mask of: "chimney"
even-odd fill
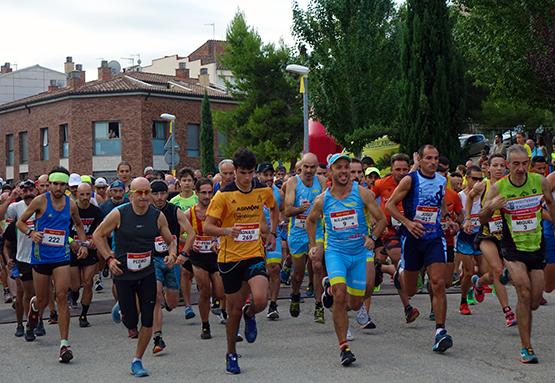
[[[64,71],[66,74],[67,75],[74,70],[74,64],[71,56],[67,56],[66,58],[66,62],[64,64]]]
[[[69,87],[72,89],[77,89],[84,85],[84,82],[81,77],[84,72],[75,70],[69,73],[67,82]]]
[[[48,91],[49,93],[54,91],[58,89],[59,88],[57,84],[57,80],[50,80],[50,85],[48,87]]]
[[[6,62],[5,64],[0,67],[0,74],[3,74],[12,72],[12,69],[9,62]]]
[[[185,80],[190,78],[189,75],[189,69],[186,68],[186,64],[185,62],[181,62],[180,61],[179,66],[176,70],[176,74],[175,76],[177,80]]]
[[[202,68],[201,67],[200,72],[198,79],[200,85],[206,87],[208,87],[210,84],[208,72],[208,69],[206,68]]]
[[[108,61],[102,59],[101,64],[101,65],[98,69],[98,79],[104,81],[110,80],[112,77],[112,71],[110,67],[108,65]]]
[[[86,80],[85,75],[85,71],[82,70],[82,64],[76,64],[75,66],[75,70],[79,72],[80,72],[80,78],[82,82],[83,86],[85,84]]]

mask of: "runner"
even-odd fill
[[[310,244],[310,253],[317,254],[322,250],[317,242],[317,231],[322,218],[324,217],[326,237],[325,244],[326,248],[325,259],[329,277],[326,277],[322,283],[324,288],[322,300],[326,308],[332,307],[334,325],[339,344],[341,366],[348,366],[356,360],[347,343],[348,318],[347,310],[357,310],[362,306],[366,289],[366,266],[369,258],[373,259],[373,250],[377,236],[385,230],[386,220],[370,191],[350,179],[350,158],[345,154],[336,153],[328,161],[332,182],[332,186],[316,198],[308,217],[306,227]],[[372,217],[375,224],[372,234],[368,236],[368,212]]]
[[[69,327],[70,323],[69,310],[66,294],[70,286],[71,275],[70,270],[70,254],[68,240],[69,228],[72,220],[75,225],[78,235],[82,238],[86,237],[77,206],[65,193],[68,187],[69,173],[64,167],[56,167],[49,173],[50,191],[34,198],[27,208],[19,217],[17,224],[18,229],[33,240],[31,262],[33,269],[33,279],[36,296],[31,298],[27,326],[27,331],[35,329],[40,320],[39,315],[49,303],[50,283],[50,275],[54,281],[59,318],[59,328],[61,341],[59,356],[59,361],[63,363],[69,363],[73,356],[69,341]],[[86,242],[79,247],[77,254],[78,260],[87,257],[88,251]],[[28,222],[35,214],[34,228],[29,228]]]
[[[140,309],[141,325],[134,359],[131,364],[131,373],[137,377],[148,376],[148,371],[143,368],[142,359],[152,335],[153,317],[156,300],[156,279],[152,256],[155,250],[154,245],[157,237],[161,236],[168,247],[168,254],[164,259],[164,263],[171,268],[177,258],[177,249],[164,214],[150,205],[150,184],[146,178],[138,177],[130,183],[131,203],[120,206],[109,214],[93,234],[93,240],[96,244],[100,255],[104,257],[113,276],[116,287],[124,325],[130,330],[137,328],[139,317],[138,307]],[[110,250],[107,240],[114,230],[115,251]]]
[[[543,231],[545,242],[546,264],[544,271],[545,281],[545,292],[549,293],[555,290],[555,227],[549,215],[545,211],[542,217]],[[551,173],[547,178],[552,188],[552,195],[555,199],[555,173]]]
[[[257,335],[255,314],[264,310],[267,304],[268,279],[265,267],[261,227],[263,220],[263,209],[265,205],[271,209],[271,223],[267,240],[267,250],[271,251],[275,249],[276,230],[279,217],[279,211],[271,189],[253,180],[256,164],[255,155],[247,149],[240,149],[235,152],[233,162],[235,169],[236,181],[228,185],[214,196],[208,208],[204,229],[205,235],[222,237],[218,257],[218,267],[222,277],[229,315],[226,328],[227,341],[226,372],[233,374],[240,374],[236,350],[236,336],[242,315],[245,320],[245,338],[250,343],[255,342]],[[244,303],[250,288],[250,303]]]
[[[36,182],[36,186],[38,190],[38,194],[43,194],[47,192],[49,188],[48,174],[44,174],[40,176],[39,176]]]
[[[82,310],[79,319],[79,326],[83,328],[91,326],[87,319],[87,314],[92,300],[93,292],[93,277],[97,270],[98,260],[96,249],[92,241],[92,234],[96,228],[102,221],[101,212],[99,208],[90,203],[92,193],[92,189],[89,184],[83,183],[77,188],[77,205],[80,218],[85,230],[86,238],[79,237],[74,226],[70,229],[71,269],[71,288],[70,295],[72,308],[77,308],[77,301],[79,297],[79,290],[82,285],[83,293],[81,299]],[[78,259],[77,255],[80,245],[84,242],[89,242],[89,248],[87,258]]]
[[[517,312],[518,326],[522,347],[520,351],[522,363],[538,363],[538,359],[534,352],[531,343],[532,312],[539,307],[544,285],[545,248],[542,238],[541,212],[542,196],[552,221],[555,222],[555,208],[551,192],[552,188],[549,182],[540,175],[528,172],[529,162],[527,150],[520,145],[515,144],[508,149],[507,156],[510,174],[493,185],[480,214],[481,223],[486,224],[491,220],[495,211],[500,209],[503,220],[501,243],[501,252],[504,259],[517,293]]]
[[[179,296],[179,285],[174,272],[171,267],[166,264],[164,260],[168,255],[168,248],[162,236],[158,236],[154,244],[153,260],[155,271],[157,290],[156,302],[154,310],[154,325],[153,329],[154,335],[154,344],[153,353],[156,354],[164,350],[166,345],[162,337],[162,303],[164,303],[165,308],[170,311],[177,307]],[[155,180],[150,183],[153,205],[164,214],[168,223],[168,226],[177,247],[176,239],[180,237],[183,232],[187,233],[187,238],[184,247],[184,252],[188,252],[194,239],[194,232],[190,224],[182,210],[175,205],[167,202],[168,194],[168,185],[163,180]],[[185,257],[181,255],[177,259],[177,264],[183,264]]]
[[[214,193],[215,193],[229,184],[233,183],[235,179],[235,168],[233,164],[233,160],[229,159],[223,159],[218,165],[219,173],[215,176],[213,181],[214,183]]]
[[[436,352],[444,352],[452,346],[453,342],[451,337],[445,329],[446,311],[445,279],[447,258],[445,241],[441,224],[441,219],[448,219],[448,212],[444,198],[446,183],[446,178],[437,173],[439,152],[433,145],[423,145],[418,152],[419,170],[410,173],[402,179],[386,204],[386,208],[393,218],[401,223],[401,241],[402,251],[399,271],[401,286],[411,297],[417,292],[417,280],[422,268],[426,269],[430,280],[433,297],[432,307],[435,315],[436,329],[435,341],[432,349]],[[402,200],[404,211],[402,215],[397,206]]]
[[[322,177],[315,176],[318,163],[316,155],[312,153],[307,153],[301,159],[301,173],[288,181],[285,193],[284,211],[285,217],[290,217],[288,237],[288,244],[293,260],[292,288],[290,306],[290,313],[292,317],[298,317],[300,313],[300,289],[303,279],[308,256],[312,265],[315,302],[314,321],[321,324],[325,323],[323,307],[321,301],[322,288],[321,282],[324,276],[323,257],[323,235],[322,224],[318,224],[316,241],[320,244],[320,251],[315,251],[308,255],[308,239],[306,229],[306,220],[314,200],[326,187],[326,180]]]
[[[116,169],[117,175],[117,180],[121,181],[124,184],[124,188],[125,196],[127,199],[131,180],[131,173],[132,169],[130,163],[126,161],[121,161],[118,165]]]
[[[108,184],[105,178],[101,177],[100,177],[95,180],[94,186],[95,192],[95,197],[96,201],[99,206],[103,204],[104,202],[108,200],[107,190],[108,188]]]

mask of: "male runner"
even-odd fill
[[[118,299],[121,310],[123,323],[129,330],[137,328],[139,317],[138,307],[140,309],[141,325],[134,359],[131,364],[131,373],[137,377],[148,376],[148,371],[142,366],[142,358],[152,335],[153,317],[156,300],[156,282],[155,271],[152,258],[155,250],[155,242],[157,237],[162,236],[163,240],[168,247],[168,255],[164,259],[164,263],[171,268],[177,258],[176,244],[172,237],[166,216],[150,204],[150,184],[146,178],[138,177],[130,183],[131,203],[120,206],[109,214],[93,234],[93,240],[97,247],[100,255],[104,257],[112,273],[117,290]],[[115,251],[110,250],[107,240],[114,231]]]
[[[255,342],[257,335],[255,314],[264,310],[267,304],[268,280],[265,266],[261,227],[263,220],[263,206],[271,208],[271,218],[270,233],[267,237],[267,248],[270,252],[275,248],[276,230],[279,218],[279,209],[274,200],[271,189],[253,180],[256,164],[256,156],[247,149],[239,149],[234,154],[233,163],[235,167],[236,181],[226,186],[214,196],[208,208],[204,229],[205,235],[222,237],[218,257],[218,264],[224,287],[229,315],[226,330],[227,340],[226,371],[231,374],[240,374],[236,350],[236,337],[241,317],[245,318],[245,338],[250,343]],[[244,306],[249,289],[251,296],[250,303]]]
[[[229,159],[223,159],[218,165],[219,173],[215,176],[213,181],[214,183],[214,193],[225,187],[225,186],[234,182],[235,178],[235,168],[233,164],[233,160]]]
[[[309,255],[308,238],[306,230],[306,220],[315,198],[325,190],[326,180],[322,177],[314,176],[319,163],[314,153],[306,153],[301,159],[301,173],[288,181],[286,185],[284,208],[284,216],[290,217],[288,239],[288,244],[293,260],[292,293],[291,291],[290,314],[294,317],[298,317],[300,313],[300,287],[303,280],[308,254],[313,270],[313,284],[315,291],[315,299],[314,322],[319,323],[325,323],[323,307],[321,301],[322,288],[321,283],[324,276],[323,257],[323,230],[320,222],[317,227],[316,240],[320,245],[320,251],[313,252]]]
[[[546,264],[544,271],[545,283],[545,292],[549,293],[555,290],[555,227],[548,214],[544,210],[542,225],[543,223],[543,231],[545,242]],[[555,173],[552,173],[546,178],[549,182],[552,189],[552,197],[555,197]]]
[[[43,194],[47,192],[49,188],[48,174],[44,174],[40,176],[39,176],[36,182],[36,186],[38,190],[38,194]]]
[[[56,167],[49,173],[50,191],[34,198],[27,208],[19,217],[17,224],[18,229],[33,240],[31,262],[33,269],[33,279],[36,296],[31,298],[27,326],[27,330],[33,330],[39,322],[39,315],[49,303],[50,287],[50,276],[53,277],[59,317],[59,328],[61,340],[59,358],[60,363],[68,363],[74,357],[69,342],[69,309],[67,299],[67,292],[70,286],[71,275],[70,270],[70,253],[68,241],[71,221],[75,224],[77,234],[82,238],[86,237],[83,225],[80,219],[77,205],[65,193],[68,187],[69,173],[64,167]],[[88,253],[87,244],[83,243],[78,249],[77,254],[78,259],[84,259]],[[34,228],[28,227],[28,222],[35,214]]]
[[[371,258],[373,263],[373,250],[377,236],[385,230],[386,220],[370,191],[356,182],[351,181],[350,170],[350,158],[345,154],[338,153],[331,156],[328,162],[333,185],[315,199],[307,220],[307,231],[309,238],[311,253],[318,253],[321,247],[316,243],[318,224],[324,216],[326,236],[326,249],[325,258],[328,274],[323,283],[324,290],[322,300],[327,308],[333,307],[333,321],[339,344],[341,365],[348,366],[356,360],[348,345],[346,338],[348,326],[347,310],[358,310],[363,303],[366,289],[366,269],[367,259]],[[372,234],[368,235],[369,231],[367,220],[369,212],[375,224]]]
[[[495,211],[500,209],[503,221],[501,244],[501,252],[504,259],[517,293],[517,312],[518,326],[522,347],[520,351],[521,363],[538,363],[538,359],[534,352],[531,343],[532,312],[539,307],[544,285],[544,275],[545,257],[541,223],[542,217],[542,197],[553,223],[555,219],[555,208],[551,192],[552,188],[549,182],[540,175],[528,172],[529,164],[529,159],[527,151],[522,145],[514,144],[506,151],[510,174],[498,181],[492,186],[480,215],[481,224],[487,224],[492,218]]]
[[[438,165],[439,153],[433,145],[423,145],[418,152],[419,170],[410,173],[402,179],[386,204],[386,208],[393,218],[401,223],[401,241],[402,251],[399,271],[401,275],[401,286],[411,297],[417,292],[417,280],[422,268],[426,269],[429,277],[433,294],[432,308],[435,315],[436,329],[435,341],[432,349],[436,352],[444,352],[452,346],[452,339],[445,329],[446,309],[445,279],[447,258],[445,241],[441,224],[441,218],[448,218],[448,212],[444,199],[446,180],[442,175],[436,173]],[[397,205],[403,201],[403,214],[398,210]]]

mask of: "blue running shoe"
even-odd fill
[[[435,342],[433,346],[433,351],[435,352],[442,353],[446,351],[448,349],[452,347],[453,343],[452,337],[451,336],[447,334],[446,330],[443,330],[435,336]]]
[[[257,327],[256,323],[255,316],[249,317],[246,314],[250,306],[250,304],[246,304],[243,308],[243,317],[245,321],[245,328],[244,332],[245,334],[245,339],[246,339],[248,343],[254,343],[257,337]]]
[[[193,310],[191,306],[190,305],[186,305],[188,306],[185,306],[184,311],[185,319],[191,319],[195,317],[196,315]]]
[[[115,323],[120,323],[121,321],[121,314],[119,304],[119,302],[116,302],[111,311],[112,319]]]
[[[529,364],[536,364],[538,363],[538,359],[534,352],[532,348],[531,347],[529,348],[522,348],[520,352],[521,360],[522,363]]]
[[[328,276],[325,276],[322,281],[323,291],[321,299],[322,303],[325,308],[330,309],[333,305],[333,297],[334,296],[330,295],[329,289],[331,288],[331,284]]]
[[[236,353],[232,353],[230,354],[226,354],[226,373],[231,374],[240,374],[241,372],[238,362],[238,357]]]
[[[149,375],[148,371],[147,370],[143,368],[142,361],[138,360],[134,361],[131,365],[131,374],[135,376],[136,377],[145,377]]]

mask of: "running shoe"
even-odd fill
[[[128,329],[128,337],[132,339],[137,339],[139,334],[137,328],[132,328],[134,329]]]
[[[17,337],[21,337],[25,335],[25,329],[22,323],[18,323],[20,324],[17,324],[16,331],[14,335]]]
[[[324,307],[330,309],[333,305],[333,297],[330,293],[331,284],[328,276],[325,276],[322,281],[323,291],[321,300]]]
[[[513,327],[513,326],[517,325],[517,320],[515,315],[513,311],[511,309],[504,314],[505,318],[506,327]]]
[[[242,342],[243,340],[243,338],[241,334],[240,333],[239,331],[236,336],[236,342]]]
[[[346,367],[350,365],[357,360],[356,359],[356,358],[347,345],[346,347],[345,347],[341,350],[340,355],[340,362],[342,366]]]
[[[325,324],[324,306],[323,308],[322,304],[316,304],[314,312],[314,322],[317,323],[321,324]]]
[[[166,347],[166,345],[164,341],[161,336],[155,336],[153,340],[154,341],[153,354],[155,354],[159,353],[165,349]]]
[[[111,311],[112,320],[116,323],[120,323],[121,321],[121,313],[120,309],[119,304],[120,303],[116,302]]]
[[[30,302],[28,315],[27,326],[29,329],[33,330],[37,327],[39,319],[39,311],[35,308],[36,302],[37,300],[35,296],[31,298]]]
[[[90,327],[91,326],[90,323],[85,316],[80,316],[79,319],[79,327],[84,328]]]
[[[184,309],[184,311],[185,319],[188,320],[194,318],[196,315],[191,306],[190,305],[186,305]]]
[[[94,283],[94,290],[97,292],[99,292],[103,290],[104,289],[103,284],[101,279],[99,277]]]
[[[290,309],[289,307],[290,315],[293,317],[298,317],[300,313],[300,301],[293,301],[291,298],[290,305]]]
[[[478,303],[482,303],[484,301],[485,295],[484,289],[477,286],[477,284],[480,278],[478,275],[473,275],[471,278],[472,286],[473,290],[473,294],[475,298]]]
[[[523,348],[520,350],[521,362],[527,364],[537,364],[539,360],[538,359],[534,352],[534,350],[530,347],[528,348]]]
[[[227,354],[226,355],[226,373],[229,374],[240,374],[241,371],[238,362],[238,357],[236,353],[229,353]]]
[[[131,375],[133,375],[136,377],[145,377],[149,375],[148,371],[147,370],[143,368],[142,362],[141,360],[137,360],[131,363]]]
[[[12,295],[10,294],[9,289],[4,289],[4,303],[7,304],[12,303],[13,299]]]
[[[201,334],[201,339],[205,340],[210,339],[212,338],[210,328],[210,326],[206,326],[208,327],[202,327]]]
[[[476,305],[477,302],[474,296],[474,290],[470,288],[467,294],[467,303],[470,305]]]
[[[452,336],[448,335],[446,329],[442,329],[435,337],[435,342],[432,349],[435,352],[443,353],[444,352],[448,349],[452,347],[453,343]]]
[[[368,318],[368,322],[365,324],[361,326],[361,328],[366,329],[376,329],[377,327],[375,323],[373,321],[369,315]]]
[[[472,313],[469,307],[468,303],[461,303],[459,309],[460,314],[463,315],[471,315]]]
[[[244,331],[245,333],[245,337],[248,343],[254,343],[257,337],[257,327],[256,322],[255,315],[250,316],[252,317],[247,316],[247,312],[250,306],[250,304],[246,304],[242,309],[243,313],[243,317],[245,322],[245,327]]]
[[[57,324],[58,322],[58,316],[57,311],[53,310],[55,311],[50,312],[50,316],[48,322],[48,324],[52,325],[53,324]]]
[[[25,332],[25,339],[27,342],[31,342],[35,340],[36,338],[36,336],[33,329],[30,329],[27,325]]]
[[[405,315],[406,323],[411,323],[413,322],[418,318],[420,314],[419,310],[409,305],[405,310]]]
[[[109,275],[109,268],[107,264],[106,263],[102,271],[102,277],[107,278]]]
[[[280,272],[280,281],[281,283],[286,285],[290,285],[291,273],[291,268],[286,266],[284,266]]]
[[[314,297],[314,288],[312,283],[310,283],[307,287],[305,296],[308,297]]]
[[[267,318],[271,320],[275,320],[279,319],[279,313],[277,308],[277,304],[274,302],[270,302],[270,303],[267,314]]]
[[[346,340],[349,341],[353,341],[354,339],[354,337],[352,333],[350,328],[347,329]]]
[[[374,291],[378,292],[383,281],[383,276],[382,265],[380,261],[378,260],[374,260],[375,273],[374,286]]]
[[[369,318],[369,316],[364,305],[362,305],[358,311],[356,315],[356,319],[357,323],[361,326],[363,326],[368,322]]]
[[[220,300],[213,297],[211,307],[211,311],[214,315],[218,316],[221,314],[222,310],[220,306]]]
[[[227,312],[224,310],[222,310],[221,314],[219,316],[219,320],[220,324],[224,324],[224,326],[227,322]]]
[[[59,362],[62,363],[68,363],[73,359],[73,355],[71,349],[69,345],[65,346],[65,345],[60,347]]]
[[[44,324],[42,319],[40,319],[37,326],[34,331],[36,336],[39,337],[46,335],[46,330],[45,332]]]
[[[507,268],[503,268],[502,274],[501,275],[499,279],[501,283],[501,284],[505,285],[509,282],[510,278],[509,272]]]

